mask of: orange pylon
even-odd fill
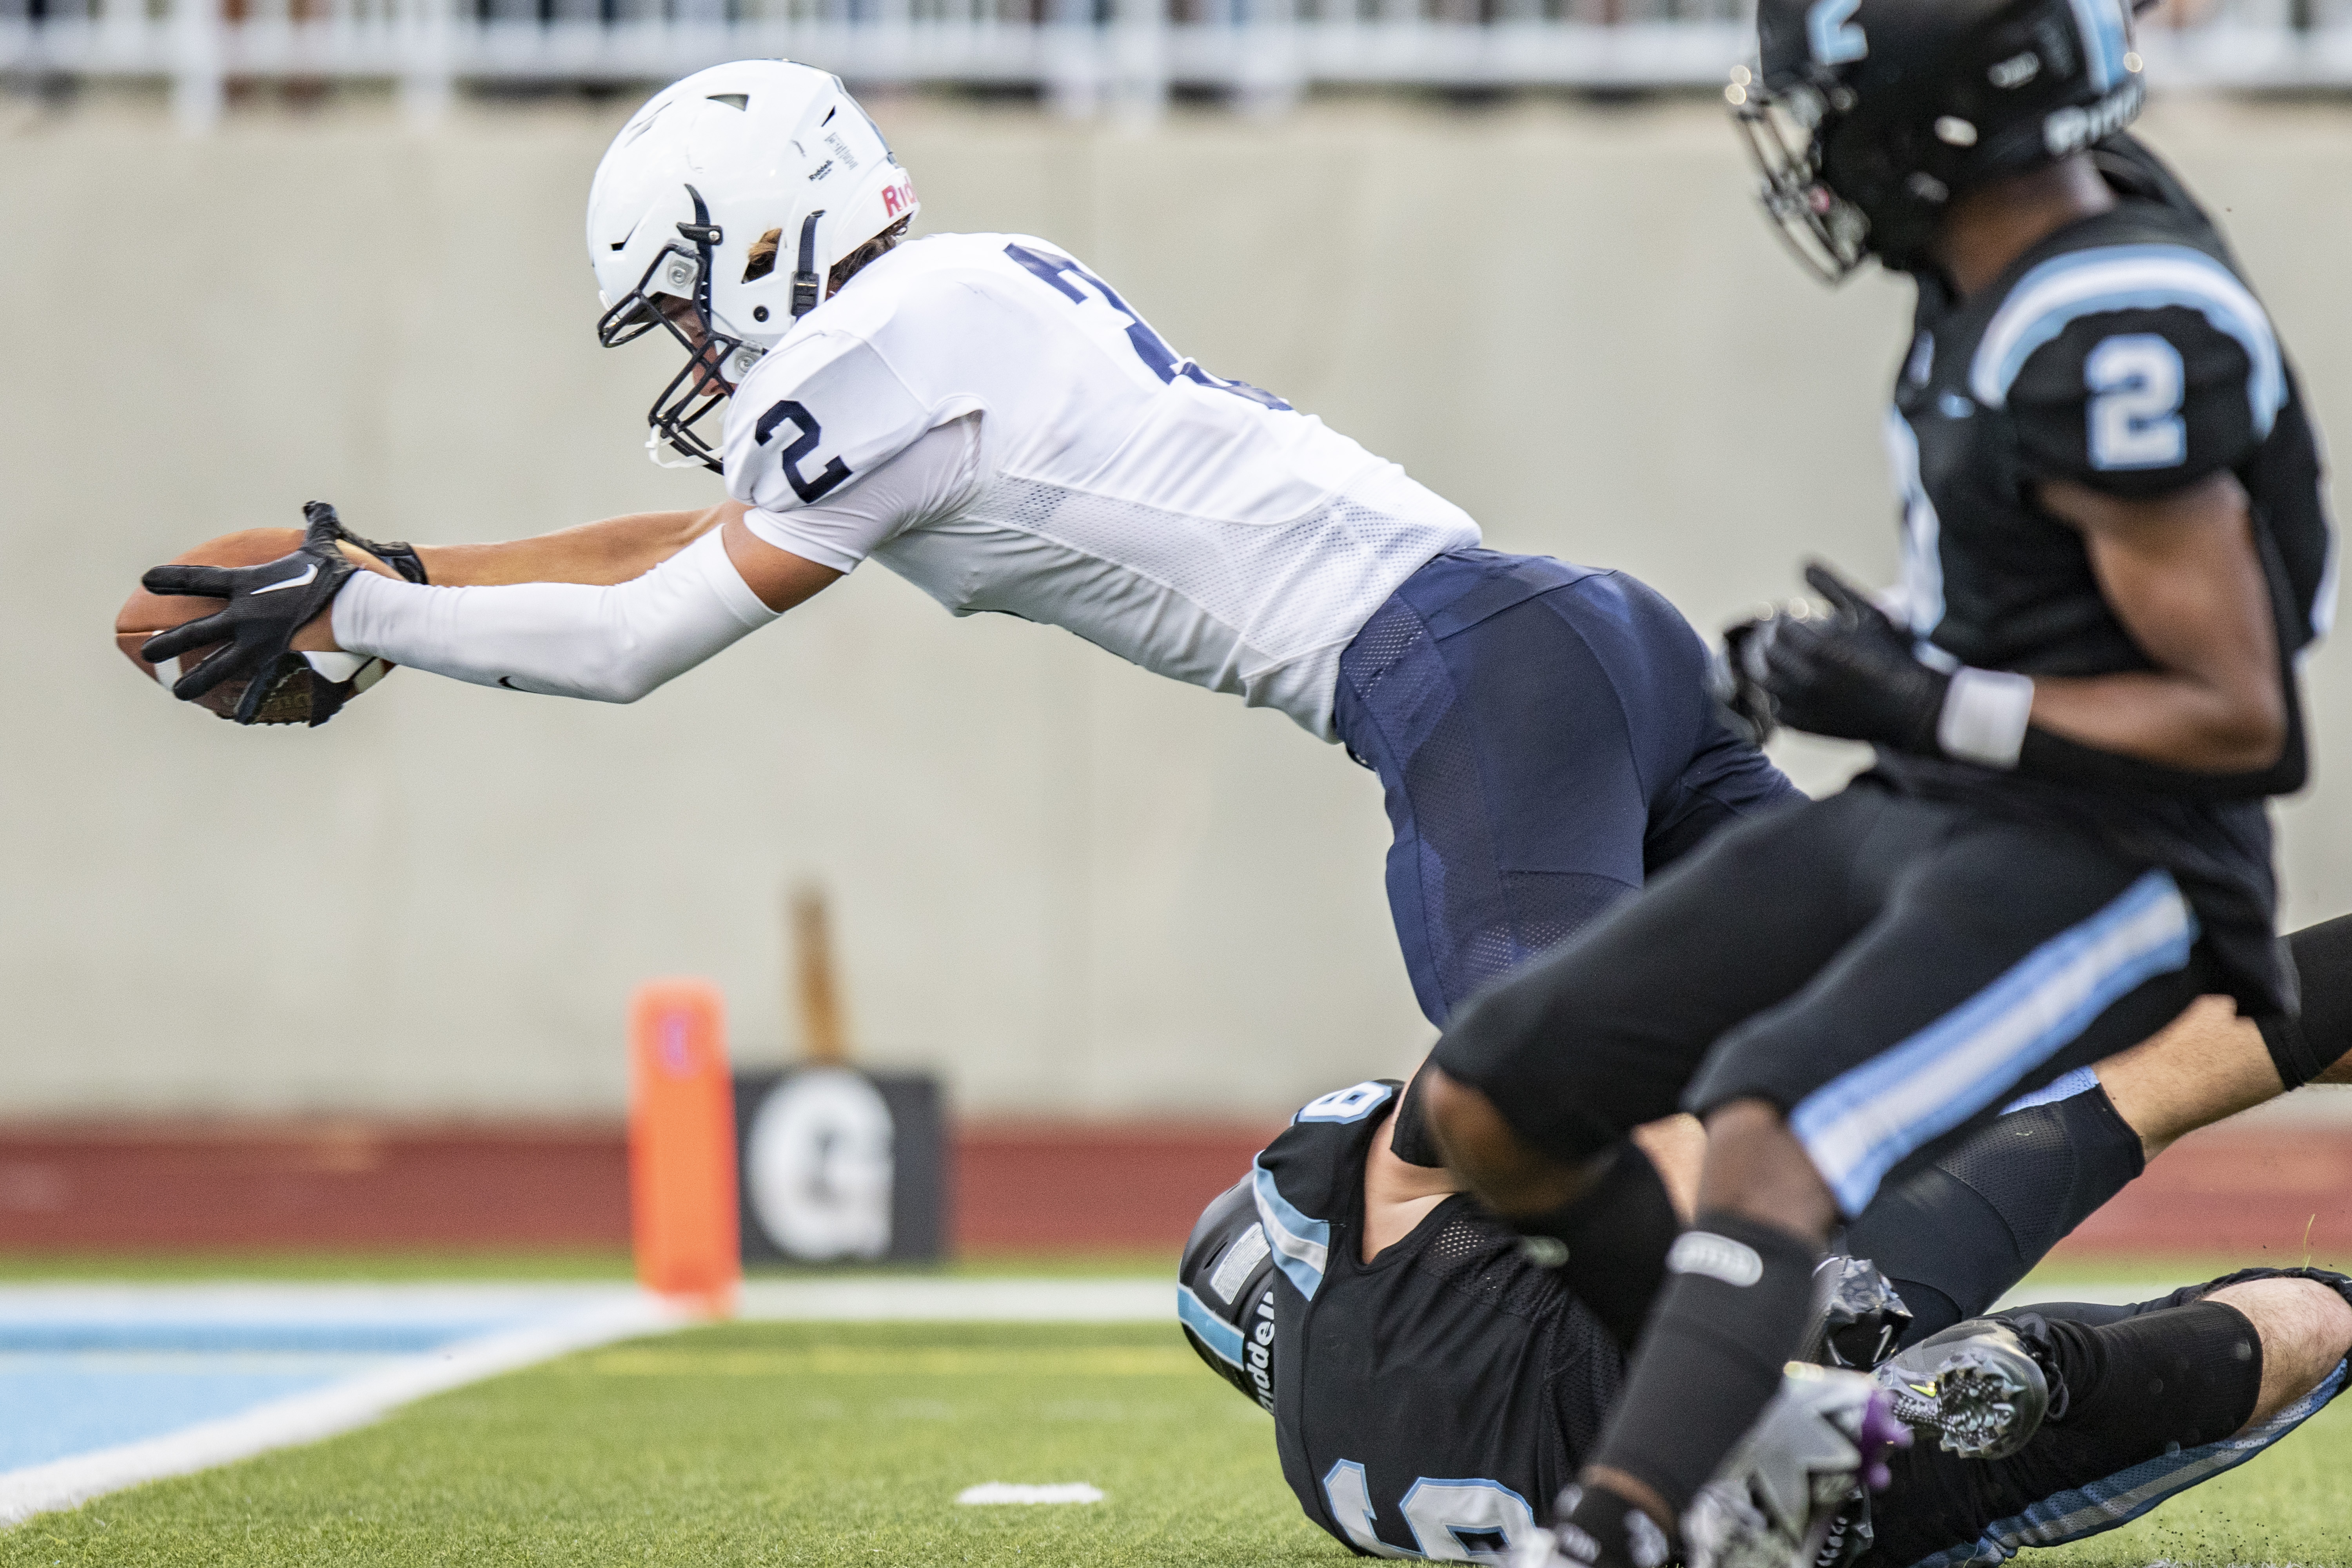
[[[632,1002],[632,1084],[630,1164],[633,1235],[638,1279],[650,1290],[684,1300],[712,1316],[731,1315],[740,1278],[740,1247],[732,1086],[726,1047],[723,996],[714,984],[699,979],[651,981],[639,988]]]

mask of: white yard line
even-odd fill
[[[649,1295],[606,1293],[606,1300],[551,1321],[498,1332],[410,1357],[339,1384],[262,1405],[244,1413],[170,1434],[0,1474],[0,1525],[16,1523],[37,1513],[66,1508],[124,1487],[205,1469],[274,1449],[315,1441],[371,1424],[403,1404],[618,1339],[673,1329],[691,1320],[677,1309]]]
[[[339,1384],[165,1435],[0,1474],[0,1527],[142,1482],[185,1474],[352,1430],[416,1399],[615,1340],[671,1330],[697,1321],[692,1314],[645,1293],[607,1287],[383,1286],[240,1284],[153,1287],[76,1285],[0,1288],[0,1327],[32,1322],[133,1326],[164,1321],[223,1325],[365,1323],[535,1316],[540,1320],[409,1356]],[[1173,1322],[1173,1281],[1144,1279],[755,1279],[742,1288],[740,1317],[757,1321]]]
[[[739,1315],[749,1321],[867,1321],[1175,1322],[1174,1279],[760,1279],[744,1284]]]

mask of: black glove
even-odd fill
[[[421,554],[414,545],[404,542],[373,542],[351,531],[337,521],[336,525],[336,539],[352,544],[383,563],[410,584],[427,584],[429,580]]]
[[[1778,730],[1778,719],[1772,697],[1759,682],[1761,643],[1772,619],[1770,616],[1746,619],[1726,629],[1722,645],[1709,659],[1708,686],[1725,722],[1735,733],[1761,748]]]
[[[1780,721],[1806,732],[1885,744],[1898,750],[1928,755],[1938,754],[1937,728],[1950,676],[1921,663],[1914,655],[1912,638],[1871,601],[1817,562],[1806,567],[1805,581],[1832,606],[1825,619],[1777,615],[1756,635],[1761,644],[1759,682],[1772,700]]]
[[[142,575],[142,585],[152,594],[226,599],[225,609],[160,633],[142,645],[142,658],[153,664],[214,643],[223,644],[173,683],[173,695],[182,700],[195,700],[228,679],[243,678],[248,682],[233,717],[240,725],[265,721],[264,708],[283,685],[310,677],[311,666],[289,646],[297,631],[327,607],[357,567],[334,546],[346,534],[331,504],[306,502],[307,529],[303,542],[293,553],[257,566],[235,568],[186,564],[157,566]],[[324,712],[310,721],[324,722]]]

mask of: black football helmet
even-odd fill
[[[1803,265],[1834,283],[1873,257],[1899,271],[1917,268],[1947,205],[1961,192],[2084,150],[2131,123],[2144,101],[2142,67],[2130,36],[2135,0],[1759,0],[1757,67],[1736,68],[1726,98],[1764,177],[1762,203]]]
[[[1179,1317],[1186,1337],[1205,1363],[1264,1409],[1273,1409],[1274,1296],[1275,1258],[1256,1210],[1252,1178],[1246,1177],[1212,1201],[1189,1237],[1180,1262]]]

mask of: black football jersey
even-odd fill
[[[1593,1442],[1622,1382],[1623,1358],[1595,1318],[1518,1249],[1517,1237],[1462,1194],[1443,1201],[1410,1235],[1367,1265],[1361,1256],[1364,1166],[1371,1138],[1388,1115],[1399,1085],[1378,1079],[1313,1101],[1260,1156],[1255,1174],[1260,1215],[1282,1270],[1276,1290],[1276,1433],[1285,1475],[1308,1517],[1361,1554],[1491,1560],[1532,1532]]]
[[[2102,596],[2081,533],[2036,504],[2037,483],[2063,479],[2124,499],[2156,498],[2228,469],[2248,490],[2272,592],[2294,736],[2271,790],[2300,784],[2304,742],[2292,655],[2325,630],[2332,591],[2332,533],[2322,494],[2320,454],[2294,376],[2264,310],[2241,277],[2217,229],[2151,153],[2130,137],[2115,138],[2095,155],[2121,201],[2112,211],[2073,224],[2028,250],[1997,282],[1960,300],[1935,276],[1921,276],[1915,340],[1898,377],[1888,435],[1903,503],[1905,605],[1930,656],[1989,669],[2078,677],[2153,668]],[[2232,985],[2257,1012],[2292,1005],[2292,983],[2269,940],[2274,900],[2268,823],[2258,798],[2198,805],[2152,784],[2145,793],[2059,785],[1945,760],[1882,755],[1880,773],[1919,791],[1966,796],[2076,822],[2172,870],[2193,904]]]

